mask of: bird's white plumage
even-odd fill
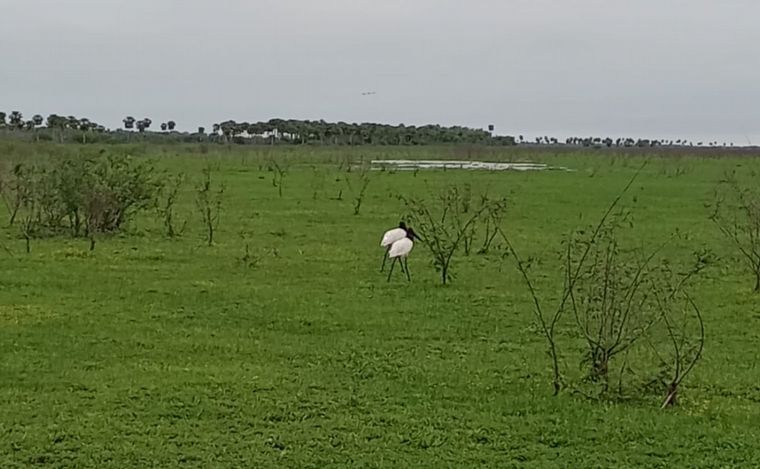
[[[386,247],[390,246],[397,241],[402,239],[406,237],[406,231],[401,228],[396,228],[386,231],[382,238],[380,245],[382,247]]]
[[[406,237],[405,237],[397,241],[392,244],[388,255],[390,258],[401,257],[407,257],[411,251],[413,247],[413,241]]]

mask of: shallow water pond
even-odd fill
[[[466,161],[457,160],[371,160],[372,169],[378,170],[385,169],[406,170],[429,169],[454,169],[477,170],[502,171],[508,170],[523,171],[560,170],[567,171],[570,169],[563,167],[550,166],[540,163],[528,163],[512,162],[508,163],[500,162]]]

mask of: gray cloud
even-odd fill
[[[564,136],[572,134],[624,135],[744,141],[743,134],[760,143],[760,62],[760,32],[755,23],[760,14],[760,3],[752,1],[608,0],[382,0],[225,0],[214,2],[167,0],[28,2],[0,0],[2,43],[0,50],[0,109],[19,109],[26,114],[55,112],[82,115],[115,127],[126,114],[158,120],[174,119],[186,130],[223,119],[256,120],[274,117],[387,122],[461,124],[482,127],[493,122],[501,133]],[[361,96],[361,91],[376,91],[377,95]]]

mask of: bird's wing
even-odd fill
[[[386,247],[403,238],[406,236],[406,231],[400,228],[395,228],[384,233],[383,237],[380,244],[381,247]]]
[[[408,255],[411,250],[413,246],[413,242],[408,238],[403,238],[393,243],[389,252],[389,257],[394,258],[392,257],[404,256]]]

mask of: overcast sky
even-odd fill
[[[598,135],[732,140],[740,144],[760,141],[760,0],[221,0],[213,1],[187,0],[0,0],[0,110],[20,110],[26,115],[55,113],[87,117],[113,128],[124,116],[151,117],[155,123],[173,118],[183,130],[227,119],[255,121],[274,117],[415,124],[434,123],[484,127],[492,122],[500,134],[539,136]]]

